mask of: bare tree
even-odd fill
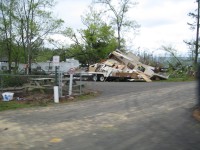
[[[191,30],[196,30],[196,39],[194,40],[195,39],[188,41],[183,41],[191,48],[192,48],[191,50],[194,58],[194,62],[193,63],[196,69],[198,61],[199,49],[200,46],[199,41],[199,25],[200,9],[200,1],[198,0],[197,1],[197,8],[195,13],[191,12],[187,15],[189,16],[195,20],[193,23],[188,23],[188,26],[189,24]],[[194,48],[196,49],[193,49]]]
[[[174,47],[170,45],[164,46],[165,45],[161,46],[161,50],[165,50],[163,51],[168,52],[171,56],[173,58],[177,61],[176,65],[179,66],[183,67],[182,66],[182,64],[179,58],[178,59],[176,52],[178,51],[174,48],[172,48]]]
[[[131,0],[120,0],[116,1],[119,3],[116,5],[115,5],[113,0],[93,0],[94,3],[99,4],[105,5],[107,8],[107,12],[112,12],[113,16],[111,18],[111,24],[117,27],[117,31],[118,49],[121,50],[122,46],[122,29],[125,28],[130,28],[135,30],[140,27],[136,21],[134,20],[129,20],[129,17],[128,19],[127,14],[130,9],[131,8],[137,4],[136,2],[132,2]]]

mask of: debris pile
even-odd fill
[[[130,81],[139,80],[144,80],[142,81],[150,82],[155,79],[157,80],[160,79],[168,79],[168,76],[161,75],[158,68],[147,65],[144,64],[139,61],[140,58],[130,52],[126,53],[126,54],[116,50],[109,54],[108,59],[105,60],[99,63],[94,64],[89,66],[89,72],[103,73],[103,74],[105,78],[101,78],[105,80],[108,78],[126,78],[130,80]]]

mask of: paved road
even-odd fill
[[[88,82],[87,87],[93,90],[97,89],[103,93],[100,97],[86,101],[48,107],[26,109],[14,111],[1,112],[0,117],[0,149],[5,150],[9,149],[52,150],[200,150],[200,123],[196,121],[191,117],[192,109],[196,102],[196,86],[195,82],[172,83],[153,83],[117,83],[113,82],[97,83]]]

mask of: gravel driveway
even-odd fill
[[[100,98],[101,97],[112,97],[112,96],[124,94],[132,92],[139,92],[155,90],[161,89],[166,87],[169,88],[177,86],[186,86],[189,84],[193,83],[194,87],[196,87],[196,83],[194,82],[149,82],[151,83],[143,82],[83,82],[89,90],[97,91],[101,92]]]

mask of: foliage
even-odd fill
[[[195,77],[187,76],[181,76],[179,77],[170,77],[166,80],[161,80],[158,82],[185,82],[190,81],[194,81],[197,79]]]
[[[56,52],[48,48],[43,48],[45,49],[40,49],[36,55],[35,56],[35,60],[32,61],[39,62],[46,62],[52,60],[52,57],[55,53]]]
[[[11,0],[9,1],[5,0],[1,0],[0,11],[1,15],[0,20],[0,29],[1,37],[0,35],[1,46],[0,50],[2,54],[4,50],[6,55],[9,60],[9,70],[11,70],[11,63],[13,60],[17,64],[23,60],[23,63],[29,64],[30,67],[32,62],[36,57],[38,53],[42,46],[44,46],[44,42],[47,38],[47,36],[56,32],[59,33],[58,28],[62,26],[63,20],[54,18],[51,9],[54,5],[54,0]]]
[[[168,77],[173,78],[186,78],[194,76],[193,73],[194,75],[193,69],[192,71],[192,67],[186,66],[184,66],[174,69],[175,68],[170,66],[168,70],[170,70],[167,72],[171,75]]]
[[[93,63],[97,61],[99,61],[107,56],[110,52],[114,50],[116,45],[116,42],[114,38],[114,33],[110,26],[107,26],[106,24],[99,26],[91,24],[86,30],[82,30],[82,34],[84,35],[84,39],[86,42],[85,49],[87,49],[89,56],[90,61]]]
[[[0,80],[1,86],[6,87],[19,87],[23,85],[25,83],[27,83],[28,78],[23,76],[16,76],[12,75],[14,76],[9,75],[5,76],[7,75],[2,75],[4,76],[0,76]]]
[[[8,58],[9,68],[9,72],[11,72],[11,60],[13,48],[12,46],[13,44],[13,38],[14,38],[16,34],[13,31],[13,27],[14,9],[16,4],[16,0],[12,0],[8,1],[4,0],[1,0],[0,7],[0,26],[0,33],[1,45],[3,49],[1,49],[6,57]]]
[[[27,57],[25,57],[25,63],[29,64],[30,65],[35,56],[38,52],[38,47],[39,49],[42,44],[43,46],[43,42],[47,36],[48,35],[53,33],[60,27],[63,22],[62,20],[58,19],[54,19],[50,10],[54,4],[54,0],[48,1],[50,0],[39,0],[35,1],[19,1],[19,5],[17,10],[18,20],[20,20],[18,26],[21,31],[20,37],[22,45],[24,45],[24,50]]]
[[[67,28],[64,33],[64,35],[65,35],[71,39],[74,43],[66,51],[66,56],[69,57],[74,57],[74,58],[79,60],[82,64],[90,64],[98,62],[102,59],[106,59],[105,58],[111,51],[115,50],[117,46],[117,42],[114,36],[114,32],[111,27],[101,20],[101,14],[90,8],[89,12],[83,17],[82,16],[82,21],[83,23],[86,27],[86,29],[82,29],[78,30],[78,35],[70,28]],[[81,37],[82,38],[78,38],[78,36]]]
[[[20,103],[16,101],[12,101],[6,102],[0,101],[0,107],[1,105],[0,110],[1,111],[3,111],[13,109],[25,108],[30,107],[30,105],[25,103]]]

